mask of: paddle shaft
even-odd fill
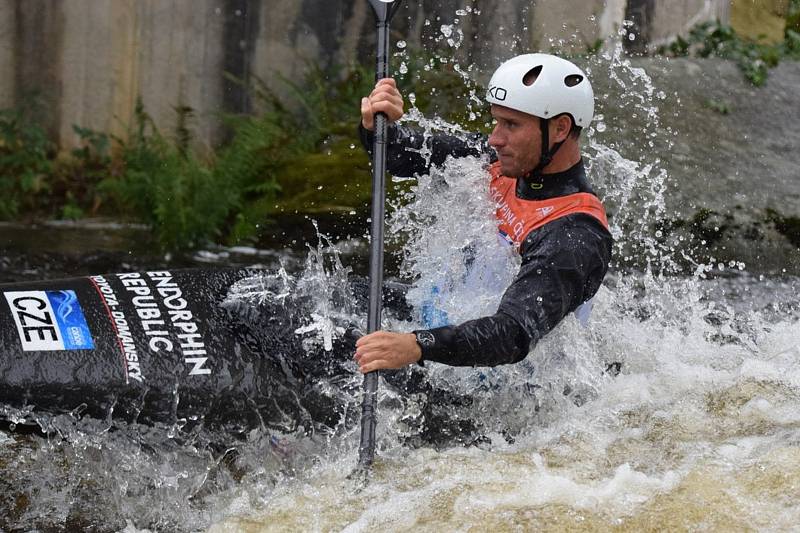
[[[377,113],[374,118],[374,138],[372,168],[372,195],[370,263],[369,275],[370,283],[367,330],[371,333],[380,329],[382,308],[382,287],[383,283],[385,195],[386,181],[387,118],[384,113]],[[364,394],[362,405],[361,428],[361,436],[359,450],[359,467],[368,468],[374,460],[378,379],[378,372],[371,372],[365,375],[363,384]],[[376,81],[388,77],[389,57],[389,23],[400,2],[384,2],[377,0],[369,0],[376,14],[377,26]]]

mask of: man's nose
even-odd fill
[[[495,126],[488,139],[489,146],[495,147],[501,146],[505,144],[504,139],[502,135],[498,133],[498,128],[499,127]]]

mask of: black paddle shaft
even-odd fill
[[[384,113],[377,113],[374,119],[374,141],[372,167],[372,194],[370,268],[369,274],[370,284],[368,316],[368,334],[380,329],[382,306],[383,260],[386,172],[387,129],[388,119]],[[359,467],[368,468],[374,460],[378,372],[370,372],[364,376],[364,395],[362,404],[361,435],[359,450]],[[377,30],[376,81],[388,77],[389,57],[389,25],[402,0],[369,0],[376,16]]]

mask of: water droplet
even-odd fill
[[[469,13],[465,10],[463,9],[460,9],[456,10],[456,15],[461,16],[465,16]]]
[[[453,26],[451,25],[441,25],[440,30],[442,34],[446,37],[450,37],[452,35],[453,31]]]
[[[401,49],[402,49],[406,48],[407,44],[406,41],[402,40],[401,40],[397,42],[396,46]]]
[[[606,131],[606,126],[604,122],[598,122],[595,127],[596,131],[601,133],[605,131]]]
[[[402,62],[399,67],[399,72],[402,74],[407,74],[408,72],[408,67],[406,63],[404,62]]]
[[[636,35],[633,33],[629,33],[628,36],[629,41],[634,41],[636,39]]]

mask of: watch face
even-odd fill
[[[416,338],[418,343],[422,346],[428,347],[435,345],[435,337],[431,332],[427,331],[421,331],[416,333]]]

